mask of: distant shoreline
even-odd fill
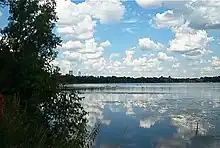
[[[59,78],[64,84],[115,84],[138,83],[142,84],[147,83],[220,83],[220,76],[209,77],[191,78],[181,78],[163,77],[141,77],[137,78],[129,77],[122,77],[110,76],[106,77],[102,76],[83,76],[65,75],[60,75]]]

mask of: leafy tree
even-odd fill
[[[7,3],[9,10],[8,26],[4,28],[0,31],[2,37],[0,41],[0,90],[5,96],[10,95],[15,99],[19,98],[20,112],[25,112],[24,117],[20,118],[22,124],[20,130],[22,131],[23,127],[30,125],[31,118],[38,119],[33,121],[38,123],[40,127],[47,127],[48,131],[46,134],[47,140],[46,139],[47,145],[56,144],[57,140],[65,145],[65,147],[74,146],[78,148],[83,147],[86,139],[84,137],[87,132],[85,126],[87,121],[85,117],[86,113],[80,103],[82,99],[75,94],[77,93],[68,93],[60,92],[59,68],[52,65],[51,62],[57,57],[57,52],[54,50],[61,42],[60,38],[54,33],[55,25],[58,18],[57,18],[55,10],[56,4],[55,0],[8,0]],[[31,132],[37,133],[29,128],[31,134]],[[25,121],[21,120],[28,116]],[[13,116],[9,116],[8,119],[13,118]],[[4,125],[8,125],[6,121]]]
[[[10,16],[9,17],[9,22],[8,26],[1,30],[2,38],[0,42],[0,83],[2,84],[0,90],[6,93],[15,93],[20,96],[22,104],[26,104],[31,103],[31,105],[26,105],[29,107],[38,103],[54,94],[54,90],[53,89],[57,88],[58,84],[51,83],[57,81],[51,81],[52,77],[58,70],[50,64],[52,60],[54,60],[57,54],[54,50],[61,41],[60,38],[55,35],[53,31],[57,19],[55,11],[56,4],[54,0],[41,1],[37,0],[9,0],[8,3]]]

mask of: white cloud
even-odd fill
[[[180,67],[180,63],[175,63],[177,64],[173,64],[172,67],[173,68],[179,68]]]
[[[84,40],[85,39],[90,39],[94,37],[94,35],[96,24],[96,19],[100,21],[102,23],[109,23],[119,21],[123,18],[125,9],[120,0],[95,0],[97,1],[90,0],[77,4],[74,3],[70,0],[62,1],[64,0],[57,0],[57,9],[56,9],[58,17],[59,18],[58,23],[57,32],[64,36],[69,36]]]
[[[53,61],[52,64],[61,68],[61,73],[65,74],[70,72],[68,71],[72,69],[72,65],[70,60],[69,62],[66,58],[65,60],[61,59],[57,59]]]
[[[160,65],[161,61],[157,58],[155,57],[147,58],[149,57],[144,57],[134,58],[134,54],[135,52],[131,50],[126,50],[126,56],[123,60],[123,64],[126,66],[134,66],[134,67],[136,70],[137,72],[137,68],[141,71],[145,71],[147,69],[151,69],[155,68]]]
[[[126,50],[125,53],[126,53],[126,57],[125,57],[123,62],[128,65],[131,65],[133,61],[133,56],[135,52],[134,50]]]
[[[159,52],[158,55],[158,59],[164,61],[175,61],[176,60],[173,56],[169,56],[165,53],[163,52]]]
[[[112,45],[108,40],[106,41],[101,43],[100,46],[105,48],[111,46]]]
[[[164,48],[164,47],[161,43],[157,43],[153,41],[149,38],[142,38],[138,40],[138,45],[141,50],[160,50]]]
[[[105,48],[112,45],[108,40],[102,43],[98,44],[94,38],[95,28],[99,20],[101,24],[112,23],[120,21],[124,17],[125,8],[120,0],[87,0],[83,2],[76,4],[70,0],[62,1],[64,0],[57,0],[57,7],[56,11],[59,18],[57,25],[57,31],[61,36],[67,42],[62,44],[64,46],[59,47],[61,51],[59,57],[63,58],[72,64],[68,68],[76,69],[80,69],[85,73],[98,74],[102,74],[99,72],[109,65],[114,65],[114,62],[106,61],[103,56]],[[60,66],[63,72],[66,72],[67,66],[60,64]],[[64,63],[62,60],[60,63]],[[94,68],[95,70],[91,70]]]
[[[220,1],[213,0],[205,1],[190,0],[188,1],[163,1],[164,6],[167,8],[172,9],[172,10],[165,11],[164,13],[158,13],[154,19],[156,24],[159,28],[164,27],[172,27],[181,24],[181,23],[186,21],[190,22],[189,26],[195,29],[216,29],[220,28],[220,18],[219,14],[220,6]],[[151,0],[150,2],[154,3],[156,7],[160,7],[161,5],[161,1]],[[148,5],[152,8],[154,6]],[[148,1],[145,2],[148,3]]]
[[[73,49],[74,46],[75,50],[69,50],[62,52],[63,53],[62,54],[66,60],[77,62],[80,64],[82,64],[82,62],[89,61],[90,63],[92,59],[94,62],[95,58],[96,60],[102,58],[104,53],[104,48],[98,45],[94,38],[87,40],[85,40],[85,43],[82,43],[78,41],[72,42],[73,41],[69,41],[63,45],[66,45],[59,48],[63,49]]]
[[[120,0],[95,0],[97,1],[91,0],[87,0],[86,2],[92,7],[91,12],[92,16],[97,19],[99,19],[101,23],[105,24],[107,23],[116,22],[120,21],[123,17],[125,12],[125,8]]]
[[[103,52],[104,50],[104,48],[100,46],[98,46],[98,45],[94,38],[87,40],[85,40],[85,44],[83,49],[82,47],[78,52],[83,53],[90,53]]]
[[[185,24],[179,27],[177,27],[173,28],[173,32],[175,33],[175,38],[169,42],[170,46],[168,49],[169,51],[183,53],[181,54],[185,54],[185,56],[191,56],[193,57],[205,54],[208,50],[207,51],[208,45],[208,43],[214,39],[210,37],[209,38],[207,32],[204,30],[197,30],[190,28],[188,23],[185,23]]]
[[[220,1],[212,0],[208,0],[210,1],[194,1],[190,3],[189,2],[186,6],[187,10],[191,13],[187,13],[189,14],[189,16],[185,16],[191,21],[191,26],[195,28],[199,28],[212,29],[220,28],[220,18],[219,14],[220,6]]]
[[[127,50],[125,51],[126,55],[126,56],[128,59],[132,59],[135,52],[134,50]]]
[[[220,69],[220,58],[216,57],[212,57],[211,63],[213,67],[218,68],[219,67]]]
[[[101,23],[109,23],[121,20],[123,18],[125,10],[125,8],[120,0],[95,0],[97,1],[91,0],[87,0],[84,2],[77,4],[74,3],[69,0],[64,1],[62,0],[57,0],[57,10],[59,18],[62,18],[59,20],[65,24],[73,24],[77,22],[80,22],[84,15],[90,15],[92,18],[100,20]]]
[[[66,50],[73,50],[82,48],[85,46],[79,41],[69,41],[65,43],[62,43],[61,47],[59,48]]]
[[[154,19],[155,23],[157,28],[162,28],[169,27],[167,28],[179,26],[183,25],[185,21],[182,15],[178,14],[176,14],[172,11],[174,10],[168,10],[162,13],[157,13],[155,18]]]
[[[60,54],[56,64],[60,66],[63,73],[67,72],[71,69],[76,70],[80,70],[83,74],[96,75],[139,76],[156,76],[165,75],[188,76],[191,71],[185,68],[184,70],[178,71],[184,64],[176,63],[167,68],[167,63],[178,61],[175,57],[169,55],[169,53],[160,52],[156,54],[140,55],[139,51],[135,54],[135,49],[126,50],[124,59],[119,53],[110,53],[108,57],[104,56],[105,48],[111,46],[111,42],[107,40],[101,43],[96,41],[94,37],[97,25],[108,23],[112,23],[120,21],[123,17],[125,12],[125,8],[120,0],[87,0],[78,4],[75,4],[69,0],[66,1],[58,0],[57,9],[59,19],[60,18],[57,24],[57,31],[61,36],[65,42],[62,45]],[[177,52],[188,58],[193,59],[204,55],[210,53],[209,43],[214,39],[208,36],[208,32],[204,30],[211,26],[218,24],[218,17],[215,12],[217,12],[214,7],[218,7],[218,3],[216,6],[208,4],[197,4],[194,2],[185,1],[182,6],[176,2],[146,0],[136,0],[137,3],[144,8],[154,8],[159,7],[163,4],[169,9],[164,12],[159,13],[153,18],[156,28],[170,28],[174,34],[174,38],[169,43],[168,51]],[[165,49],[164,45],[149,38],[142,38],[138,40],[138,47],[142,50],[157,50]],[[213,58],[209,64],[214,69],[219,68],[219,58]],[[199,13],[195,15],[199,11],[194,8],[197,8],[201,10],[207,6],[210,7],[212,13]],[[133,25],[132,27],[126,26],[123,31],[133,33],[136,26]],[[198,63],[198,71],[203,68],[204,72],[209,70],[204,69],[209,66]],[[134,23],[138,20],[130,19],[123,22],[128,24]],[[174,69],[175,74],[173,73],[172,68]]]
[[[84,18],[80,20],[82,21],[75,23],[77,24],[61,25],[59,25],[60,20],[59,22],[58,20],[58,26],[57,30],[61,35],[74,37],[78,39],[88,39],[93,38],[94,34],[95,26],[96,26],[95,21],[92,20],[91,16],[87,15],[85,16],[83,16]],[[62,22],[60,23],[62,24]]]
[[[99,51],[97,52],[92,54],[88,53],[83,54],[83,56],[85,56],[88,60],[93,59],[99,59],[103,57],[103,51]]]
[[[63,55],[66,60],[71,61],[80,62],[84,60],[86,60],[85,55],[84,57],[81,53],[75,52],[74,52],[67,51],[63,52]]]
[[[77,5],[69,0],[64,1],[62,0],[57,0],[57,7],[56,9],[58,18],[59,18],[57,25],[57,32],[61,34],[63,36],[69,36],[74,37],[78,39],[88,39],[93,37],[94,31],[96,25],[96,21],[94,21],[89,13],[88,14],[89,6],[85,3],[81,3]]]
[[[156,8],[162,6],[164,0],[136,0],[136,3],[140,6],[147,9],[148,8]]]

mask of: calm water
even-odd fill
[[[184,84],[108,84],[72,85],[76,88],[79,89],[82,94],[81,95],[85,97],[83,104],[85,108],[89,113],[89,125],[92,129],[96,123],[101,123],[100,131],[94,144],[96,148],[122,147],[123,148],[186,148],[190,147],[197,148],[220,148],[220,143],[218,139],[220,135],[220,83],[205,83],[189,84]],[[196,127],[197,121],[199,125],[198,136],[195,136],[196,132]]]

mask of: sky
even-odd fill
[[[57,59],[52,63],[61,68],[61,72],[66,75],[71,69],[76,76],[80,70],[82,75],[109,76],[117,76],[148,77],[157,76],[190,77],[213,76],[220,75],[220,0],[211,0],[207,1],[195,0],[168,1],[160,0],[79,0],[75,1],[67,0],[57,0],[57,6],[56,11],[59,18],[55,30],[56,34],[62,38],[62,45],[57,48],[59,52]],[[0,11],[0,28],[7,24],[8,11],[5,9]]]

